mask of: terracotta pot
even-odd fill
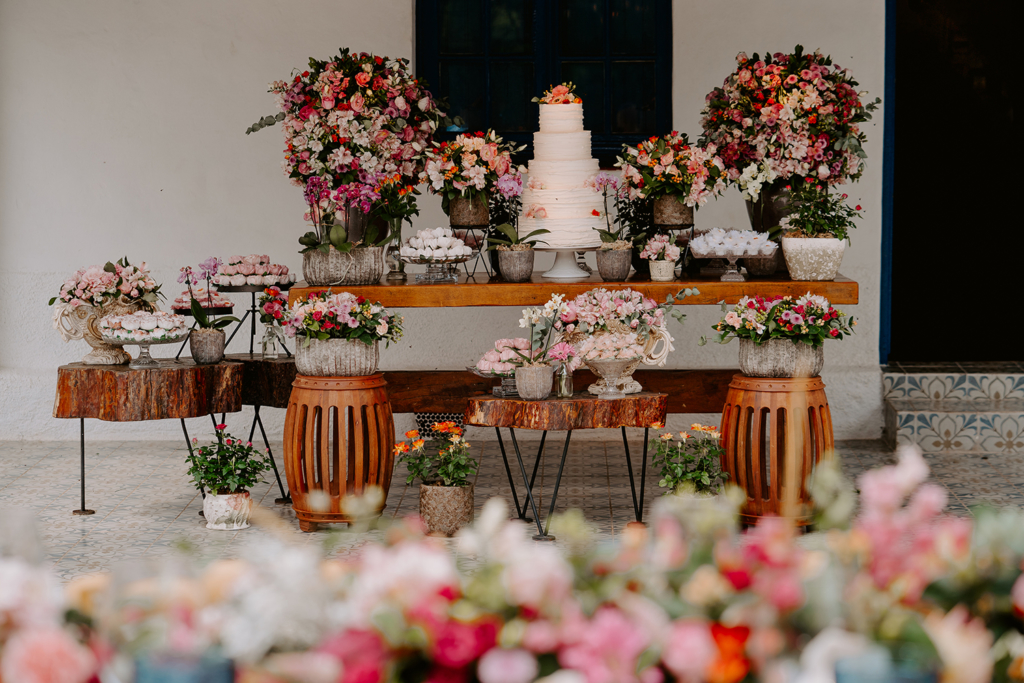
[[[379,342],[374,341],[370,346],[360,341],[340,339],[319,340],[315,339],[299,339],[296,344],[295,363],[298,375],[316,377],[348,377],[373,375],[376,371],[379,361]]]
[[[674,271],[676,266],[675,261],[659,260],[649,262],[650,272],[650,277],[652,281],[667,282],[675,279]]]
[[[376,284],[385,273],[384,247],[357,247],[348,252],[340,252],[330,245],[327,253],[314,249],[303,254],[303,276],[308,286],[359,285]]]
[[[533,249],[517,251],[497,251],[500,274],[505,281],[513,283],[527,282],[531,279],[534,267],[535,253]]]
[[[204,365],[218,363],[224,359],[226,339],[224,331],[219,329],[201,328],[195,328],[189,335],[190,352],[193,359],[197,364]]]
[[[460,197],[453,198],[449,203],[448,212],[451,226],[467,226],[486,227],[489,223],[489,213],[488,202],[485,197]]]
[[[606,249],[599,249],[596,253],[598,271],[602,279],[606,281],[625,281],[629,274],[631,269],[631,263],[632,249],[615,250]]]
[[[659,226],[689,226],[694,224],[694,213],[693,208],[680,201],[680,196],[676,195],[658,197],[653,202],[653,224]]]
[[[250,526],[248,521],[251,513],[253,502],[248,492],[218,495],[208,491],[203,501],[203,509],[207,529],[224,530],[235,530],[244,529]]]
[[[803,281],[829,281],[835,279],[842,261],[847,241],[841,239],[816,237],[800,238],[784,236],[782,240],[782,251],[792,280]]]
[[[740,339],[739,364],[744,375],[752,377],[787,378],[803,378],[819,376],[824,363],[823,346],[814,347],[800,342],[795,343],[787,339],[773,339],[759,345],[748,339]]]
[[[420,493],[419,512],[431,536],[451,537],[460,529],[472,523],[474,512],[474,486],[470,484],[465,486],[445,486],[420,484]]]
[[[533,366],[518,367],[515,372],[516,386],[520,397],[526,400],[543,400],[552,394],[554,366],[547,365]]]

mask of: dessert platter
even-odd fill
[[[427,266],[426,272],[417,274],[416,281],[437,283],[444,282],[459,282],[455,266],[476,256],[477,251],[470,247],[449,228],[440,227],[432,229],[421,230],[414,236],[409,238],[399,251],[399,259],[406,264],[423,264]]]
[[[218,290],[212,287],[208,290],[203,287],[193,287],[191,292],[186,290],[170,304],[172,312],[185,316],[191,316],[191,303],[194,296],[206,313],[214,315],[225,315],[231,313],[234,305],[231,300],[221,295]]]
[[[268,255],[251,254],[247,256],[230,256],[226,263],[222,265],[213,280],[221,292],[256,292],[275,285],[286,290],[299,279],[297,273],[289,272],[288,266],[271,263]]]
[[[543,236],[544,245],[537,245],[537,250],[556,251],[555,264],[543,277],[565,279],[585,278],[591,275],[577,266],[573,252],[596,250],[602,244],[598,230],[605,225],[602,196],[587,182],[599,171],[598,159],[593,158],[591,150],[591,133],[583,128],[583,107],[579,100],[555,104],[545,103],[553,100],[561,101],[566,98],[552,98],[549,93],[540,102],[539,131],[534,136],[534,159],[528,163],[528,180],[522,194],[523,211],[519,221],[519,229],[523,234],[544,228],[550,232]]]
[[[100,335],[104,342],[114,345],[137,345],[141,348],[138,358],[132,359],[128,366],[133,369],[159,367],[160,362],[150,355],[149,347],[154,344],[163,344],[174,343],[186,339],[190,331],[183,316],[161,311],[151,312],[140,311],[131,314],[107,316],[101,319],[99,323]]]
[[[707,258],[724,259],[728,261],[728,265],[721,277],[721,281],[744,282],[746,278],[736,262],[741,258],[748,260],[765,260],[774,258],[778,245],[770,239],[767,234],[753,231],[725,230],[721,228],[715,228],[697,236],[689,242],[690,250],[696,258]]]

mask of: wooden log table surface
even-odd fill
[[[59,367],[53,416],[57,418],[90,418],[120,422],[201,417],[215,413],[239,412],[242,407],[243,364],[226,362],[210,365],[198,365],[190,360],[160,359],[162,365],[149,369],[131,369],[126,365],[90,365],[75,363]]]
[[[826,297],[834,304],[857,304],[859,295],[859,284],[839,274],[835,281],[794,281],[779,275],[754,279],[743,282],[723,282],[717,276],[689,277],[669,282],[655,282],[634,276],[624,282],[604,282],[596,272],[586,279],[568,280],[544,278],[541,272],[535,272],[529,283],[509,283],[499,278],[489,278],[485,273],[472,279],[461,273],[458,283],[417,284],[412,274],[406,281],[388,281],[384,279],[373,285],[343,285],[332,287],[311,287],[301,281],[289,290],[289,301],[307,298],[310,293],[323,291],[348,292],[393,308],[498,306],[530,306],[543,305],[556,293],[573,298],[596,287],[612,289],[631,288],[660,302],[686,288],[696,288],[700,293],[678,301],[682,305],[712,305],[721,302],[734,303],[744,296],[774,297],[780,295],[798,297],[808,292]]]
[[[649,428],[655,424],[665,422],[668,396],[662,393],[640,392],[615,400],[603,400],[589,393],[575,393],[572,398],[552,398],[536,401],[512,398],[482,397],[469,399],[465,414],[464,423],[468,425],[527,429],[544,431],[632,427]]]
[[[297,375],[294,358],[283,355],[276,359],[265,360],[260,353],[227,354],[225,360],[243,365],[242,392],[242,405],[263,406],[283,409],[287,409],[293,383]]]

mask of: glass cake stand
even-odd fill
[[[488,379],[501,378],[501,386],[493,387],[492,392],[495,397],[501,398],[518,397],[514,373],[513,375],[504,375],[492,373],[485,373],[480,371],[474,367],[466,367],[468,371],[477,376]]]
[[[177,343],[188,338],[190,331],[186,330],[182,335],[155,340],[128,340],[118,339],[101,334],[103,341],[109,344],[119,346],[137,345],[140,349],[138,357],[131,360],[129,363],[129,369],[149,369],[160,367],[161,364],[159,360],[152,357],[150,353],[149,347],[153,345]]]
[[[458,283],[458,274],[457,265],[474,258],[478,252],[474,251],[469,255],[443,260],[423,259],[401,256],[399,260],[407,264],[418,264],[427,266],[427,270],[416,275],[415,282],[436,283]]]
[[[755,254],[741,253],[737,254],[729,250],[723,250],[720,254],[718,250],[707,253],[701,253],[691,249],[691,253],[698,258],[724,259],[728,261],[727,268],[720,278],[721,281],[740,282],[748,281],[736,262],[740,259],[753,260],[767,260],[775,257],[776,251],[766,255],[759,252]]]
[[[538,251],[555,251],[555,261],[552,267],[542,275],[546,278],[559,279],[588,279],[592,274],[579,268],[576,261],[575,254],[579,252],[597,251],[599,247],[552,248],[547,247],[534,247]]]

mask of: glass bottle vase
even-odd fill
[[[262,360],[276,360],[279,356],[279,333],[275,324],[266,324],[264,334],[262,340]]]
[[[557,394],[558,398],[571,398],[574,393],[572,372],[569,368],[567,363],[562,363],[557,373]]]

